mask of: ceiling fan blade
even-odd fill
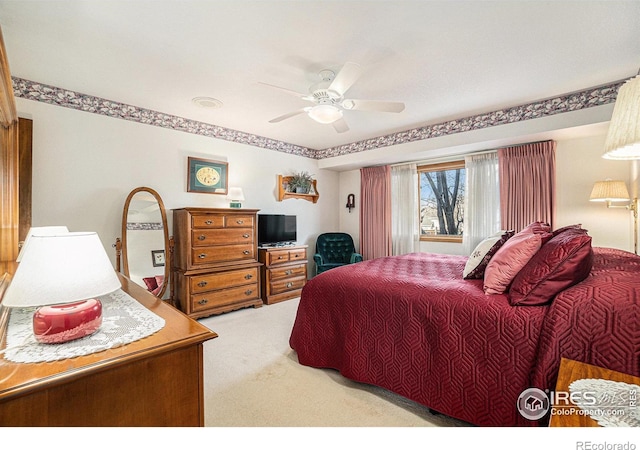
[[[352,100],[351,99],[343,101],[342,105],[345,109],[350,110],[370,111],[387,112],[392,112],[397,113],[402,112],[405,108],[404,103],[400,102],[373,101],[371,100]]]
[[[280,116],[270,120],[269,123],[277,123],[284,120],[295,116],[301,114],[306,113],[306,109],[299,109],[301,110],[294,111]]]
[[[341,133],[345,132],[349,130],[349,128],[344,118],[341,118],[331,123],[333,126],[336,131],[336,132]]]
[[[328,89],[339,93],[342,97],[360,76],[362,72],[362,69],[360,65],[352,62],[347,62],[338,73],[330,85]]]
[[[274,88],[289,94],[297,97],[306,99],[308,96],[308,94],[305,94],[294,91],[289,89],[274,85],[262,82],[258,82],[258,83],[269,87]]]

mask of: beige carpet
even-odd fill
[[[245,309],[199,320],[220,336],[204,344],[205,426],[211,427],[447,427],[468,425],[445,416],[431,414],[428,409],[380,388],[353,382],[343,377],[336,370],[311,368],[298,364],[295,352],[289,347],[288,342],[299,299],[253,309]]]

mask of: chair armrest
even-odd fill
[[[322,256],[319,253],[315,253],[313,257],[314,262],[318,265],[322,265],[323,264],[323,260]]]
[[[352,253],[350,259],[350,263],[362,262],[363,261],[363,257],[361,254],[357,253]]]

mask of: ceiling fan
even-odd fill
[[[260,82],[261,84],[275,88],[305,100],[312,102],[315,106],[310,106],[276,117],[268,122],[276,123],[300,114],[306,113],[312,119],[322,124],[331,124],[338,133],[347,132],[349,128],[343,116],[343,111],[370,111],[399,113],[405,109],[404,103],[398,102],[351,99],[345,99],[345,94],[359,78],[362,72],[361,66],[352,62],[347,62],[337,74],[328,69],[322,70],[319,74],[321,81],[309,87],[309,95],[266,83]]]

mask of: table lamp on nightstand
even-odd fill
[[[242,188],[238,187],[231,187],[227,196],[227,199],[230,200],[230,208],[241,208],[241,202],[245,200]]]
[[[96,297],[110,293],[122,287],[98,236],[93,232],[53,234],[51,235],[32,235],[14,276],[5,294],[2,305],[11,308],[40,307],[34,312],[33,325],[35,338],[40,342],[52,344],[65,342],[89,335],[97,331],[102,323],[102,305]]]

